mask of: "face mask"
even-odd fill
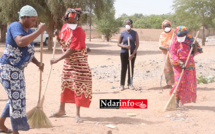
[[[180,42],[184,42],[186,38],[186,35],[182,37],[178,37],[177,35],[177,41]]]
[[[170,32],[171,31],[171,27],[167,27],[163,30],[166,32]]]
[[[130,31],[131,27],[130,25],[126,25],[125,27],[128,31],[129,29]]]
[[[67,27],[68,27],[73,30],[75,30],[77,26],[77,24],[68,24],[67,22]]]

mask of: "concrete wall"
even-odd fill
[[[139,36],[140,41],[158,41],[160,35],[163,30],[161,29],[138,29],[134,28],[135,32],[136,30]],[[97,31],[96,33],[95,27],[92,27],[92,33],[91,37],[94,38],[102,38],[101,33],[100,35]],[[118,40],[119,37],[121,32],[126,29],[123,26],[121,29],[120,27],[120,32],[117,34],[113,35],[111,39],[114,40]],[[206,37],[209,36],[215,35],[215,30],[205,30],[206,36]],[[86,37],[89,38],[89,27],[86,27],[87,26],[83,27],[84,31],[85,29]],[[192,35],[195,36],[195,35],[197,31],[193,31],[189,33]],[[202,29],[201,29],[199,34],[199,38],[202,38]]]

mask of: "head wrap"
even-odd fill
[[[26,16],[30,16],[28,17],[34,16],[38,16],[37,12],[32,6],[26,5],[27,6],[23,6],[20,10],[20,12],[18,12],[19,16],[19,19],[21,19],[21,17]]]
[[[69,18],[69,17],[73,18],[77,20],[79,19],[81,12],[81,8],[77,8],[73,9],[72,8],[68,8],[66,11],[65,15],[63,17],[64,20]]]
[[[188,31],[187,27],[183,26],[178,26],[177,28],[176,26],[175,33],[177,36],[178,36],[182,34],[186,33],[186,38],[184,43],[191,45],[192,45],[192,44],[194,40],[194,39],[189,33],[188,35]]]
[[[162,29],[164,29],[164,25],[165,23],[169,23],[171,27],[172,24],[171,21],[167,20],[164,20],[162,23]]]
[[[188,34],[188,30],[187,27],[183,26],[178,26],[177,28],[176,26],[175,32],[177,36],[182,34],[186,33],[186,37],[185,42],[182,42],[189,45],[192,46],[195,41],[192,35]],[[200,54],[201,53],[203,52],[201,47],[197,41],[196,40],[197,46],[197,50]]]
[[[131,19],[128,19],[124,22],[127,23],[129,22],[132,26],[133,22]]]
[[[177,28],[176,26],[175,33],[177,36],[185,33],[188,34],[188,30],[187,27],[183,26],[178,26]]]

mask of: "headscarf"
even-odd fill
[[[182,34],[185,33],[186,33],[186,37],[185,42],[182,42],[189,45],[192,46],[195,40],[194,39],[192,35],[188,34],[189,31],[188,31],[187,27],[183,26],[178,26],[177,28],[176,26],[175,32],[177,36]],[[194,43],[197,43],[197,49],[198,53],[203,53],[203,51],[201,47],[197,41]]]
[[[175,33],[177,36],[185,33],[188,34],[189,31],[188,31],[187,27],[183,26],[178,26],[177,28],[176,26]]]
[[[164,25],[163,27],[164,23],[169,23],[171,27],[172,24],[171,21],[167,20],[164,20],[162,23],[162,29],[164,29]]]
[[[72,8],[68,8],[66,11],[65,15],[63,17],[64,20],[68,19],[70,17],[75,19],[78,20],[80,16],[81,12],[81,8],[77,8],[73,9]]]
[[[189,31],[188,31],[187,27],[183,26],[178,26],[177,28],[176,26],[175,33],[177,36],[178,36],[182,34],[186,33],[186,38],[184,43],[189,44],[191,46],[194,40],[195,39],[191,36],[193,35],[188,34]]]
[[[26,16],[30,16],[28,17],[34,16],[38,16],[37,12],[32,6],[26,5],[27,6],[23,6],[20,10],[20,12],[18,12],[19,16],[19,20],[22,18],[20,17]]]

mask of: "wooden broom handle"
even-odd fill
[[[130,73],[130,77],[132,77],[132,72],[131,69],[132,71],[131,65],[131,61],[133,60],[130,60],[129,63]],[[128,40],[128,46],[130,46],[130,41],[129,36],[127,40]],[[128,54],[130,58],[130,49],[128,49]],[[131,82],[131,84],[132,84],[132,83]]]
[[[43,31],[41,34],[40,48],[40,65],[42,65],[43,61],[42,62],[43,56]],[[38,103],[39,105],[41,97],[42,83],[42,72],[40,69],[40,81],[39,85],[40,83],[39,88],[39,96]]]
[[[48,85],[51,74],[52,69],[52,65],[51,64],[48,77],[47,81],[43,95],[44,96],[46,92]],[[52,58],[54,58],[56,48],[57,40],[57,36],[55,36],[54,40],[54,44],[53,49]]]

